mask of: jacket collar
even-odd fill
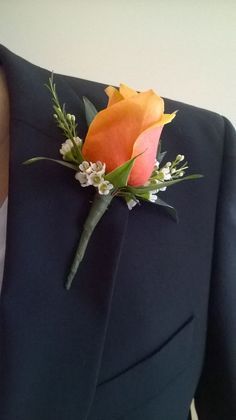
[[[23,161],[34,156],[56,156],[62,139],[53,119],[50,94],[42,84],[47,83],[50,72],[40,68],[15,55],[4,47],[0,47],[0,61],[5,68],[10,98],[10,159],[7,234],[3,284],[0,302],[0,341],[3,347],[0,363],[2,387],[6,393],[1,393],[3,399],[0,406],[4,404],[8,413],[24,412],[24,418],[34,418],[38,409],[44,419],[43,406],[48,411],[52,410],[51,417],[61,419],[70,418],[69,412],[76,409],[79,419],[85,418],[95,387],[103,350],[117,271],[128,220],[129,209],[121,199],[113,200],[108,211],[103,217],[92,236],[88,249],[74,281],[71,291],[67,292],[63,286],[94,192],[89,188],[83,188],[74,181],[70,170],[49,162],[42,161],[30,166],[21,165]],[[78,95],[62,76],[55,74],[59,95],[67,103],[69,112],[79,114],[80,120],[80,136],[85,135],[86,129],[82,103]],[[86,81],[76,80],[78,92],[86,94]],[[104,97],[100,90],[100,96],[96,94],[97,100],[103,108]],[[92,86],[89,81],[87,95],[94,95]],[[27,407],[22,408],[22,402],[27,400]]]

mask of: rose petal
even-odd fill
[[[163,126],[159,126],[159,124],[154,124],[139,135],[133,147],[133,152],[131,157],[135,156],[142,152],[145,152],[136,158],[128,180],[128,185],[137,186],[143,185],[150,177],[152,173],[154,166],[157,153],[157,150]]]
[[[124,99],[120,92],[116,88],[112,86],[109,86],[103,90],[105,90],[105,92],[109,98],[108,102],[107,107],[109,107],[120,101]]]
[[[162,98],[156,95],[153,90],[149,90],[118,102],[111,106],[97,113],[90,126],[84,142],[82,151],[86,160],[94,161],[99,160],[106,163],[107,172],[111,171],[125,162],[130,159],[133,150],[133,146],[136,140],[141,133],[156,122],[161,121],[162,116],[164,109],[164,102]]]
[[[120,86],[119,91],[122,96],[126,99],[139,94],[137,93],[139,92],[137,92],[133,89],[124,84],[121,83]]]
[[[133,148],[132,157],[134,157],[145,150],[146,150],[142,155],[137,157],[135,161],[128,180],[128,184],[134,186],[143,185],[149,178],[151,176],[156,159],[157,151],[161,133],[164,125],[172,121],[176,114],[175,112],[171,114],[163,114],[160,120],[156,123],[151,126],[139,135],[137,139],[134,144]]]

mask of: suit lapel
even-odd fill
[[[63,285],[70,266],[79,237],[94,194],[93,188],[82,188],[73,178],[73,172],[50,162],[39,162],[31,166],[22,165],[23,161],[34,156],[46,156],[58,158],[58,149],[63,140],[53,120],[50,96],[43,84],[47,82],[50,73],[27,62],[1,47],[0,60],[5,67],[10,95],[11,114],[10,127],[10,161],[7,236],[3,286],[0,302],[1,386],[0,412],[8,420],[18,413],[20,418],[39,420],[55,418],[59,420],[72,419],[76,411],[79,420],[85,419],[95,389],[109,318],[116,275],[128,220],[129,209],[121,199],[114,199],[93,235],[70,292],[66,291]],[[68,112],[79,114],[80,120],[79,135],[83,137],[86,131],[82,104],[73,90],[58,75],[58,93],[68,105]],[[86,94],[84,80],[82,93]],[[93,96],[93,86],[88,86]],[[101,96],[101,108],[105,97]]]

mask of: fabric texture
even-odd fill
[[[130,211],[122,198],[114,199],[93,234],[84,259],[69,292],[65,290],[64,283],[80,234],[94,194],[93,188],[82,188],[68,169],[50,162],[42,161],[30,166],[21,165],[23,161],[35,156],[59,157],[59,148],[64,138],[54,123],[50,94],[45,87],[51,72],[27,61],[2,46],[0,50],[0,62],[6,74],[10,98],[10,157],[8,211],[5,266],[0,306],[0,420],[188,420],[191,401],[194,396],[200,420],[232,420],[236,418],[236,318],[235,311],[236,285],[235,279],[236,227],[236,137],[234,128],[228,119],[216,113],[165,98],[165,112],[179,111],[174,121],[164,127],[162,135],[163,149],[168,151],[167,160],[173,160],[178,153],[184,154],[190,165],[189,173],[202,173],[204,178],[168,188],[160,197],[177,208],[180,222],[176,223],[158,206],[145,202]],[[84,139],[87,130],[82,97],[86,95],[99,111],[107,105],[104,84],[75,77],[53,74],[59,96],[69,112],[79,116],[78,135]]]
[[[4,266],[5,257],[6,237],[7,214],[8,198],[8,197],[7,196],[0,208],[0,292],[1,294],[1,289],[3,276]]]

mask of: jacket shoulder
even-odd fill
[[[217,132],[218,136],[220,134],[224,135],[225,120],[228,120],[224,116],[219,113],[197,106],[183,102],[163,97],[165,105],[165,112],[170,113],[178,109],[178,119],[180,123],[191,124],[193,130],[195,126],[199,128],[200,127],[207,130],[212,129]]]

